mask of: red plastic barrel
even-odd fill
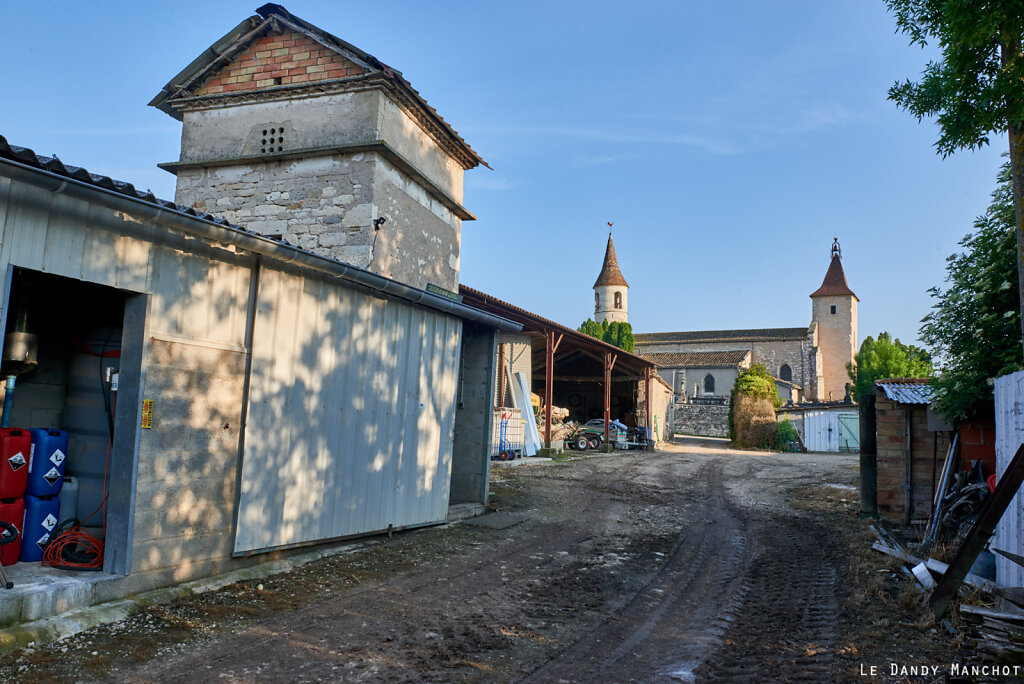
[[[13,524],[18,529],[18,538],[14,541],[0,546],[0,565],[6,566],[15,564],[19,559],[21,551],[25,506],[22,498],[7,500],[0,500],[0,520]]]
[[[27,484],[29,459],[31,451],[31,436],[28,430],[17,428],[0,428],[0,499],[9,499],[24,496]]]

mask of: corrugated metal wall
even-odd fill
[[[445,519],[447,512],[461,322],[451,317],[406,304],[378,299],[323,281],[266,269],[261,274],[254,336],[252,381],[246,430],[235,553],[241,553]]]
[[[996,465],[996,475],[1002,477],[1020,444],[1024,443],[1024,370],[995,379]],[[1024,556],[1024,499],[1018,491],[997,526],[991,547]],[[1024,586],[1024,568],[996,553],[996,580],[999,585],[1010,587]]]

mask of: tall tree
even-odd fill
[[[993,399],[991,384],[993,378],[1018,369],[1020,365],[1020,348],[1016,334],[1020,327],[1020,302],[1013,286],[1017,273],[1015,250],[1015,222],[1009,170],[1004,166],[1000,174],[1000,181],[987,212],[974,221],[975,231],[960,241],[962,251],[947,258],[946,289],[931,288],[930,292],[936,300],[931,312],[923,319],[920,337],[931,350],[940,370],[932,384],[936,390],[938,407],[950,420],[959,421],[991,410]]]
[[[883,332],[878,335],[877,340],[869,336],[864,341],[855,357],[855,363],[847,363],[847,370],[853,384],[851,393],[854,398],[858,398],[863,394],[874,393],[874,382],[882,378],[927,377],[932,376],[932,363],[928,352],[915,346],[902,344],[899,339],[892,339],[888,332]]]
[[[910,37],[911,44],[925,45],[936,40],[941,51],[941,61],[928,62],[919,81],[898,83],[890,89],[889,98],[920,119],[936,116],[941,132],[936,145],[937,151],[944,156],[963,148],[974,149],[988,144],[990,133],[1007,133],[1009,141],[1009,164],[1015,220],[1018,300],[1024,304],[1024,54],[1024,3],[1020,0],[886,0],[888,8],[895,15],[898,30]],[[1022,327],[1018,338],[1018,358],[1024,334]]]
[[[604,341],[628,352],[632,353],[634,350],[634,337],[630,324],[626,322],[611,322],[606,328],[603,337]]]
[[[605,332],[601,325],[592,319],[587,318],[577,329],[577,331],[600,340],[603,339],[604,333]]]

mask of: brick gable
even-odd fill
[[[297,31],[260,37],[201,85],[195,94],[206,95],[258,90],[283,85],[296,85],[365,74],[365,69]]]

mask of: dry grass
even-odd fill
[[[857,515],[857,496],[828,487],[815,486],[798,489],[790,501],[793,505],[828,521],[833,532],[846,550],[846,567],[840,582],[840,633],[836,653],[841,664],[843,681],[857,682],[894,681],[889,676],[861,676],[861,667],[878,666],[878,673],[888,675],[890,663],[943,665],[946,672],[960,649],[960,641],[925,615],[921,608],[924,596],[912,578],[904,574],[900,560],[870,549],[876,535],[868,529],[869,521]]]
[[[773,445],[776,430],[776,419],[773,404],[767,399],[737,394],[735,398],[734,415],[734,426],[737,444],[742,447],[761,447]]]

